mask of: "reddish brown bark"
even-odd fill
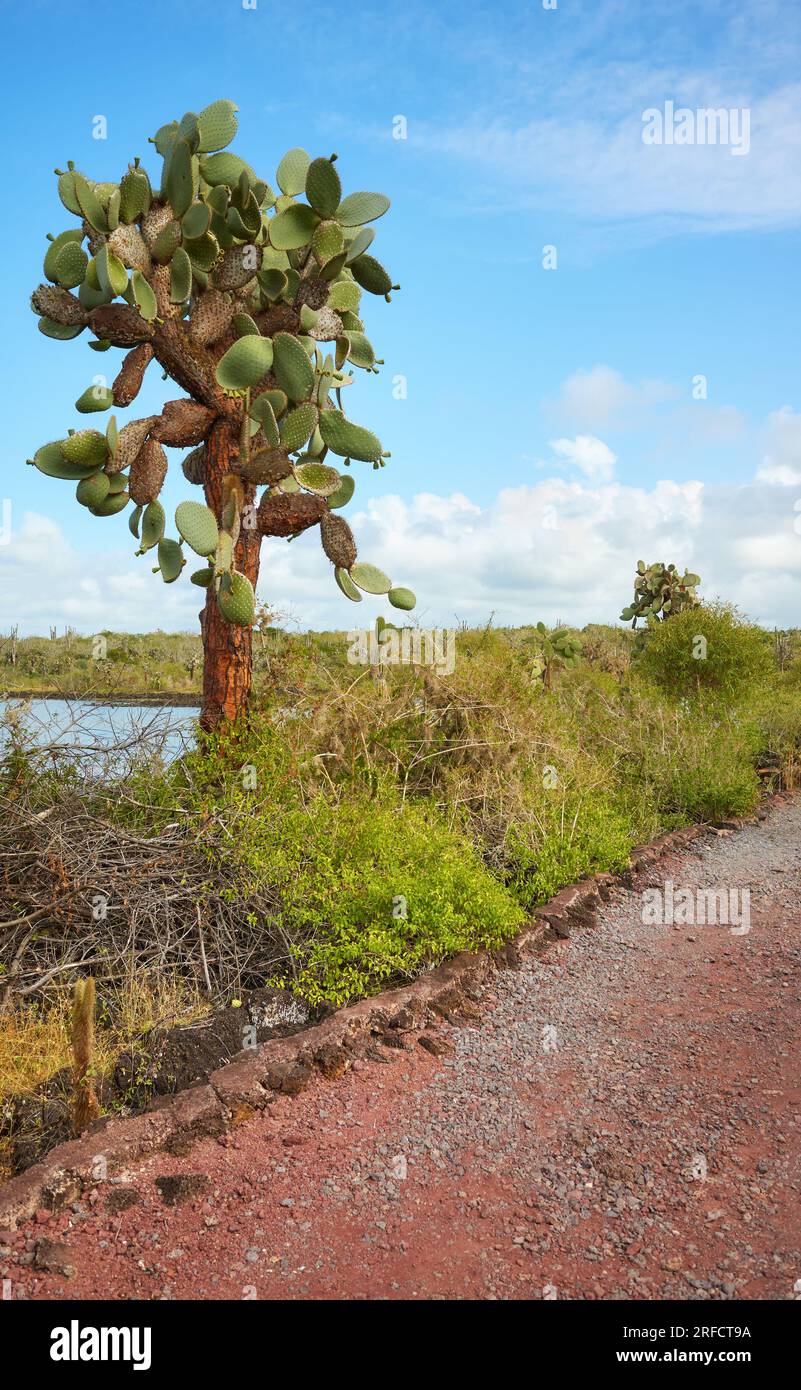
[[[252,629],[227,623],[220,613],[213,587],[209,587],[200,617],[204,654],[203,696],[200,723],[204,730],[211,731],[224,721],[234,722],[245,714],[252,681]],[[232,471],[239,454],[239,442],[236,428],[224,420],[218,420],[213,426],[206,443],[206,467],[205,488],[206,502],[219,520],[221,513],[223,478]],[[243,525],[234,552],[234,567],[248,577],[255,590],[258,581],[261,537],[255,528]],[[254,488],[245,484],[245,504],[253,502]]]

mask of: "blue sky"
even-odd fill
[[[15,129],[4,153],[6,180],[24,206],[24,221],[5,204],[7,254],[0,265],[10,355],[4,379],[12,401],[3,438],[3,496],[10,499],[12,526],[0,548],[0,629],[45,632],[52,621],[92,632],[103,626],[194,628],[199,595],[183,580],[165,590],[145,560],[134,560],[125,517],[98,521],[75,504],[72,486],[48,480],[23,464],[38,445],[80,424],[73,402],[99,370],[115,375],[121,353],[94,354],[83,339],[60,345],[40,336],[27,299],[40,278],[46,235],[74,224],[58,200],[53,169],[71,159],[92,178],[117,180],[135,154],[156,174],[161,163],[147,139],[161,123],[224,95],[238,102],[240,127],[234,146],[269,181],[284,150],[301,143],[314,155],[337,151],[344,189],[377,188],[394,202],[377,227],[375,250],[403,287],[390,304],[370,298],[366,327],[386,365],[379,377],[360,374],[347,402],[351,415],[378,432],[393,458],[380,474],[363,466],[350,512],[362,552],[419,592],[421,621],[616,620],[637,558],[685,561],[705,577],[704,593],[733,599],[760,621],[798,624],[801,589],[801,336],[798,332],[801,193],[801,10],[767,0],[736,8],[716,0],[582,3],[352,5],[334,21],[331,6],[281,7],[238,0],[118,3],[102,12],[34,3],[5,4],[0,12]],[[376,603],[354,610],[336,589],[314,534],[289,545],[269,543],[260,593],[303,627],[371,621]],[[643,144],[642,112],[671,100],[691,110],[712,107],[749,111],[751,147]],[[180,394],[154,372],[123,423]],[[173,450],[167,509],[189,493]],[[107,118],[107,139],[92,138],[97,115]],[[693,379],[706,377],[707,399],[693,398]],[[545,246],[556,247],[557,269],[543,268]],[[398,375],[408,382],[405,400],[392,391]]]

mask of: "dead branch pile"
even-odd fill
[[[71,985],[76,977],[91,972],[98,981],[118,980],[132,971],[174,970],[193,980],[215,1001],[262,982],[269,974],[291,968],[280,919],[280,901],[265,890],[244,898],[213,853],[214,823],[199,840],[196,826],[170,825],[154,838],[130,832],[95,810],[79,792],[65,787],[43,811],[35,808],[22,791],[13,797],[0,797],[0,1012],[15,1000],[40,997],[52,986]]]

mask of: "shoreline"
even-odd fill
[[[145,706],[183,707],[200,709],[201,702],[200,693],[158,693],[126,692],[122,694],[105,694],[72,692],[68,693],[59,690],[37,689],[24,689],[11,691],[0,690],[0,702],[9,702],[15,700],[36,699],[69,702],[81,702],[100,706],[111,705],[124,707]]]

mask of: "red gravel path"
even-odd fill
[[[801,1102],[799,969],[801,936],[801,803],[792,803],[733,836],[705,839],[694,852],[664,862],[648,881],[752,888],[752,930],[736,937],[725,927],[643,927],[639,892],[617,891],[597,923],[494,978],[480,1003],[481,1019],[442,1030],[454,1053],[435,1059],[418,1046],[355,1065],[338,1081],[318,1080],[298,1098],[279,1097],[264,1113],[221,1141],[204,1139],[183,1159],[157,1154],[125,1176],[136,1204],[112,1216],[107,1205],[118,1184],[101,1184],[82,1205],[0,1237],[0,1271],[18,1297],[204,1298],[792,1298],[801,1273]],[[163,1174],[203,1174],[211,1181],[206,1195],[176,1207],[165,1206],[154,1182]],[[36,1244],[43,1236],[65,1240],[76,1275],[69,1278],[36,1270]]]

